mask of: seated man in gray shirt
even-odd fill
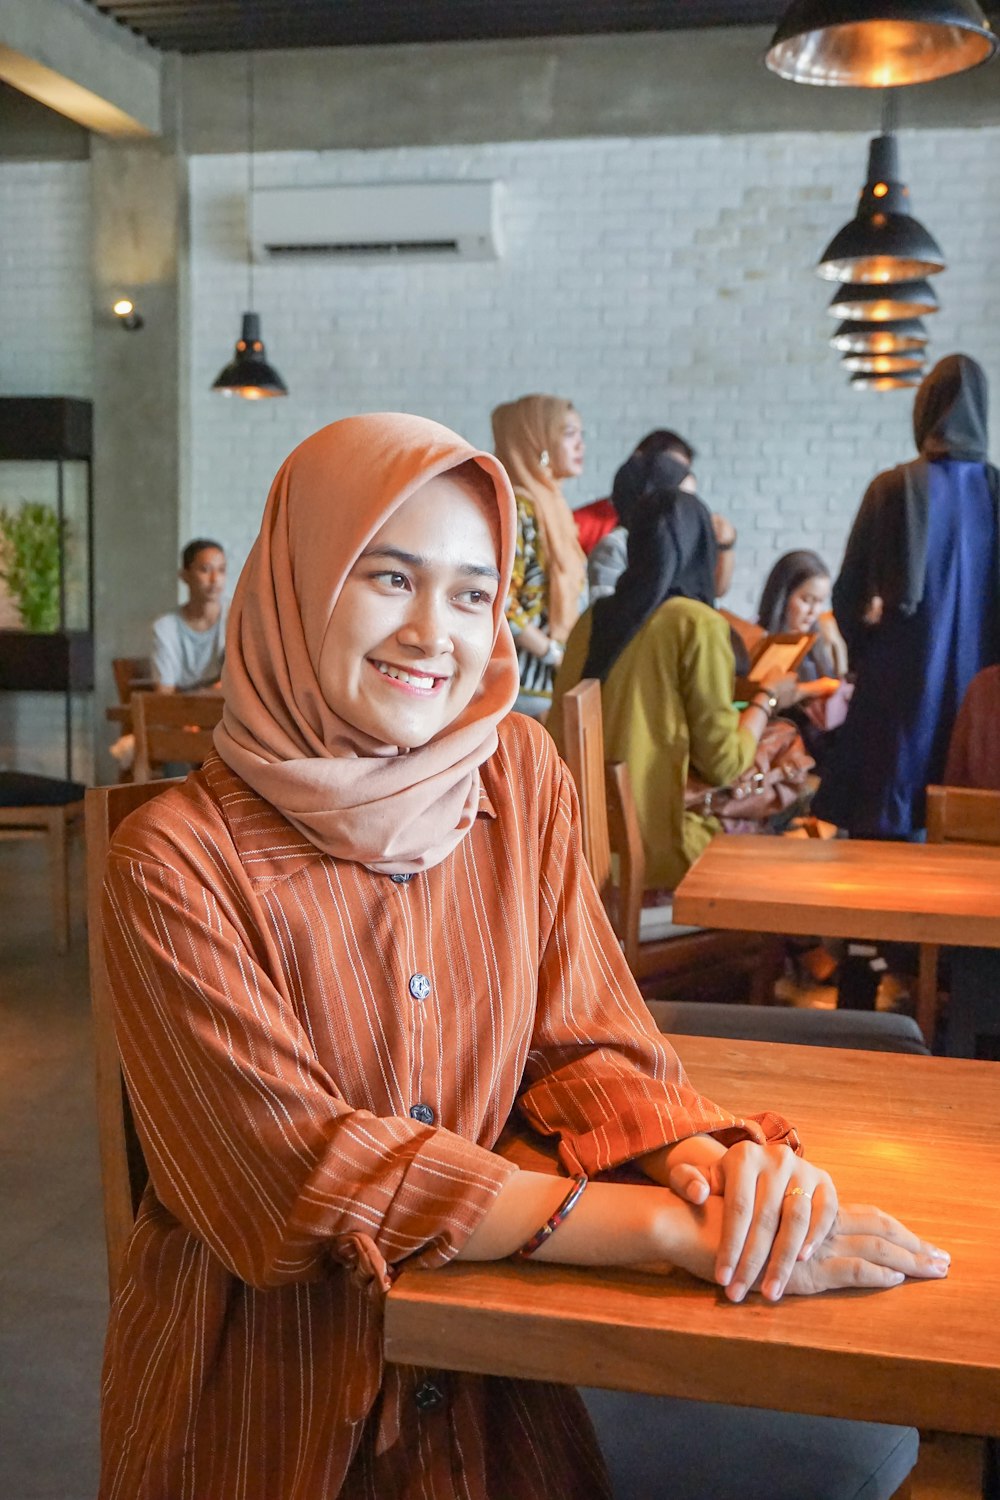
[[[226,560],[222,547],[214,541],[198,537],[183,549],[179,576],[187,587],[189,597],[185,603],[156,619],[153,625],[152,664],[159,691],[189,691],[214,687],[219,684],[224,654],[226,613],[224,599]]]

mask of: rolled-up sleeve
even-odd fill
[[[609,1170],[651,1150],[698,1133],[711,1134],[727,1145],[742,1139],[786,1143],[797,1149],[798,1137],[785,1120],[773,1112],[738,1118],[692,1088],[674,1049],[655,1028],[618,945],[584,861],[577,824],[576,793],[565,767],[561,767],[546,835],[541,886],[543,948],[540,960],[538,1002],[534,1032],[519,1107],[526,1122],[542,1135],[558,1137],[559,1158],[567,1171],[591,1174]]]
[[[379,1116],[350,1105],[320,1063],[291,1002],[273,981],[258,946],[263,942],[227,881],[184,868],[182,859],[137,858],[121,846],[111,852],[104,896],[105,950],[124,1074],[156,1197],[177,1220],[203,1240],[229,1271],[257,1287],[317,1279],[331,1257],[347,1265],[374,1261],[378,1271],[408,1258],[429,1267],[447,1262],[465,1244],[516,1166],[452,1131],[404,1118]]]

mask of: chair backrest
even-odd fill
[[[155,685],[151,659],[147,657],[120,657],[112,659],[112,668],[114,680],[120,703],[125,706],[130,702],[132,691],[152,689]]]
[[[135,745],[134,782],[150,781],[154,771],[169,763],[200,766],[213,749],[213,731],[223,714],[223,698],[217,694],[136,692],[131,700]]]
[[[563,696],[563,731],[564,755],[576,785],[580,803],[584,855],[599,893],[607,906],[611,887],[612,871],[605,784],[604,747],[600,683],[595,679],[585,679]]]
[[[625,957],[634,974],[637,970],[643,897],[645,885],[645,852],[627,764],[623,762],[607,763],[605,770],[607,817],[611,847],[617,859],[618,871],[617,900],[611,913],[616,932],[621,941]]]
[[[143,785],[134,783],[87,789],[85,803],[89,960],[97,1087],[98,1132],[110,1296],[115,1296],[125,1250],[148,1174],[122,1075],[102,939],[102,891],[105,867],[111,838],[118,825],[127,815],[175,782],[159,781]]]
[[[929,786],[927,790],[927,838],[930,843],[954,842],[989,845],[1000,845],[1000,791],[943,786]]]

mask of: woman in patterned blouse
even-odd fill
[[[583,431],[579,416],[568,400],[548,395],[529,395],[495,408],[492,414],[495,450],[513,485],[517,509],[517,534],[513,568],[507,600],[507,617],[517,648],[520,689],[514,708],[532,717],[543,718],[551,705],[553,680],[568,636],[586,603],[586,563],[573,518],[561,489],[561,481],[581,474],[584,454]]]
[[[698,1093],[646,1012],[582,860],[573,787],[544,730],[509,710],[517,690],[516,658],[503,612],[516,535],[513,493],[498,462],[425,419],[384,415],[339,421],[301,444],[279,472],[230,612],[218,754],[120,825],[106,873],[103,935],[125,1076],[150,1174],[110,1315],[103,1391],[101,1500],[607,1500],[607,1477],[577,1393],[564,1387],[384,1365],[381,1332],[383,1298],[401,1269],[507,1257],[530,1246],[537,1259],[585,1265],[667,1261],[723,1285],[736,1302],[759,1280],[765,1298],[935,1274],[931,1247],[869,1210],[839,1210],[831,1179],[803,1159],[793,1130],[774,1113],[736,1118]],[[629,1181],[590,1181],[628,1163]]]

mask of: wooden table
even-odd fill
[[[773,838],[750,835],[721,835],[713,839],[682,880],[674,895],[674,921],[699,926],[779,933],[1000,948],[1000,849],[956,844],[925,845],[882,841]]]
[[[992,1063],[687,1037],[675,1041],[694,1080],[711,1098],[741,1112],[777,1107],[799,1126],[809,1156],[832,1171],[844,1201],[874,1201],[953,1254],[947,1281],[911,1282],[886,1293],[839,1292],[767,1305],[756,1295],[737,1307],[708,1285],[681,1274],[580,1270],[547,1265],[473,1264],[403,1274],[387,1298],[384,1351],[391,1362],[551,1380],[996,1436],[1000,1428],[1000,1070]]]

